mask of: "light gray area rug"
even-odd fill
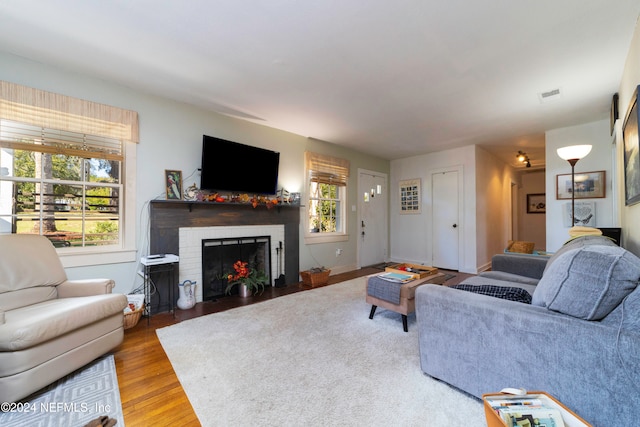
[[[109,354],[72,373],[10,408],[11,412],[0,412],[0,427],[22,427],[26,426],[53,427],[80,427],[101,416],[105,415],[117,421],[116,427],[124,426],[124,421],[115,365],[114,356]]]
[[[410,316],[409,333],[403,332],[400,315],[379,308],[373,320],[368,319],[370,306],[365,303],[365,277],[290,295],[197,318],[157,330],[157,334],[200,421],[205,426],[418,426],[440,427],[463,426],[486,426],[482,404],[477,400],[423,374],[419,364],[418,339],[415,316]]]

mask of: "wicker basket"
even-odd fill
[[[144,310],[144,303],[141,307],[136,310],[130,312],[124,313],[124,330],[129,329],[135,326],[136,326],[140,319]]]
[[[535,244],[534,242],[520,241],[513,241],[509,240],[507,250],[509,252],[532,254],[534,249]]]
[[[315,287],[321,285],[327,284],[330,273],[331,270],[325,270],[320,272],[304,271],[300,272],[304,284],[308,286]]]

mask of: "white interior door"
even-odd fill
[[[432,243],[433,267],[454,270],[459,270],[459,234],[460,230],[459,213],[459,204],[458,171],[446,171],[432,174]]]
[[[359,193],[359,214],[358,227],[359,237],[358,241],[359,261],[359,266],[367,266],[381,263],[386,261],[388,236],[387,215],[388,203],[387,178],[386,174],[360,170],[358,183]]]

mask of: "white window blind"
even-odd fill
[[[348,160],[306,151],[305,158],[306,168],[309,174],[310,181],[327,184],[331,184],[341,186],[346,186],[348,181],[350,164]]]
[[[0,118],[15,122],[28,124],[45,129],[53,129],[81,134],[98,136],[103,138],[139,143],[139,135],[138,116],[137,112],[42,90],[0,80]]]
[[[40,127],[39,126],[0,118],[0,147],[18,150],[34,151],[51,154],[61,154],[83,158],[95,158],[123,161],[123,144],[122,140],[100,136]]]

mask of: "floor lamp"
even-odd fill
[[[576,163],[581,159],[588,155],[592,149],[592,145],[574,145],[556,149],[559,157],[569,162],[571,166],[571,181],[572,185],[571,196],[571,226],[575,226],[575,175],[574,168]]]

